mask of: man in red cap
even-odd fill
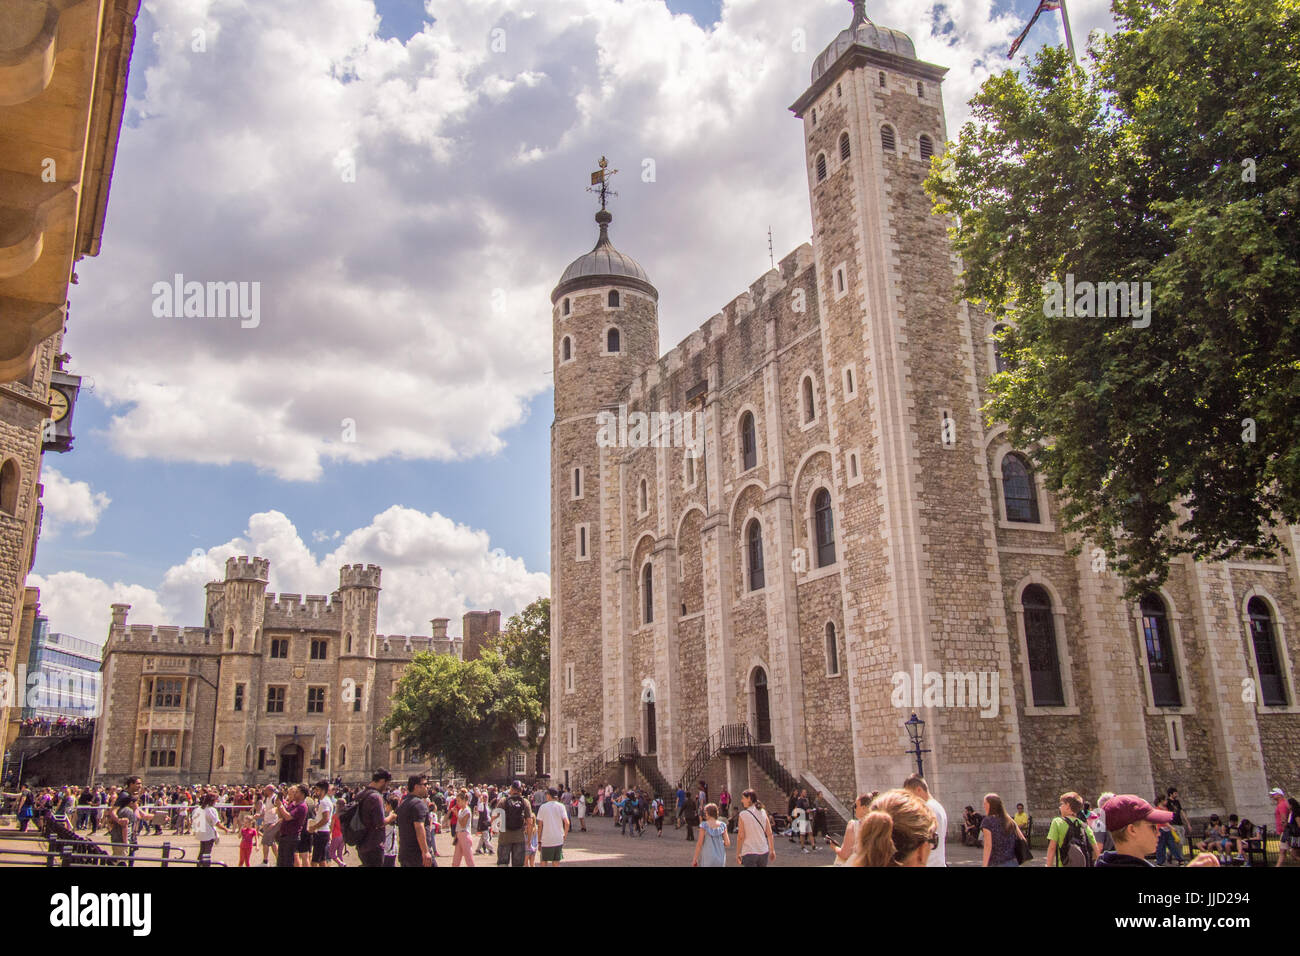
[[[1144,857],[1155,853],[1159,834],[1159,826],[1173,822],[1174,815],[1170,812],[1156,809],[1146,801],[1136,795],[1125,794],[1111,797],[1104,806],[1106,829],[1114,841],[1116,849],[1102,853],[1095,867],[1153,867]],[[1218,866],[1218,860],[1209,852],[1197,856],[1190,865]]]

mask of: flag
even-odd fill
[[[327,728],[325,736],[325,743],[326,765],[321,768],[323,772],[328,779],[329,767],[332,762],[332,721],[327,721]]]
[[[1059,10],[1062,5],[1062,0],[1040,0],[1039,5],[1025,28],[1012,44],[1007,57],[1012,59],[1019,47],[1042,13]]]

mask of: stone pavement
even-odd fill
[[[695,845],[686,839],[685,829],[676,830],[668,823],[661,839],[651,827],[642,837],[622,836],[616,826],[602,816],[587,819],[588,832],[576,829],[571,833],[565,847],[564,866],[614,867],[625,866],[690,866]],[[832,865],[833,852],[827,847],[805,854],[787,838],[778,836],[776,843],[777,858],[773,866],[823,867]],[[162,836],[141,836],[138,853],[159,856],[164,843],[169,844],[175,857],[178,847],[190,861],[197,857],[198,843],[192,836],[178,836],[165,829]],[[222,834],[213,856],[214,860],[234,869],[238,861],[238,836]],[[947,848],[949,864],[956,866],[980,866],[980,849],[955,846],[950,841]],[[0,849],[44,849],[44,844],[15,840],[16,830],[11,826],[0,827]],[[436,841],[439,866],[450,866],[453,845],[448,834],[440,834]],[[473,857],[477,866],[491,866],[496,863],[494,855]],[[344,858],[348,865],[357,865],[356,852],[349,849]],[[735,866],[734,835],[727,866]],[[102,831],[93,838],[108,849],[106,836]],[[1029,865],[1042,865],[1042,850],[1035,850],[1036,860]],[[28,865],[43,865],[44,859],[30,856]],[[261,848],[254,851],[254,867],[261,863]],[[154,862],[136,864],[158,866]]]

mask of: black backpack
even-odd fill
[[[365,838],[367,830],[360,812],[361,803],[365,796],[364,794],[355,801],[346,807],[339,815],[344,842],[349,846],[358,846]]]
[[[511,795],[506,798],[504,807],[505,827],[506,831],[519,831],[524,829],[524,825],[527,815],[527,805],[521,796]]]
[[[1094,857],[1088,835],[1088,828],[1080,820],[1066,817],[1067,829],[1057,854],[1058,865],[1069,867],[1093,867]]]

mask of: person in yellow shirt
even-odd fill
[[[1013,817],[1014,822],[1023,830],[1029,825],[1029,817],[1022,802],[1016,805],[1016,812]]]

